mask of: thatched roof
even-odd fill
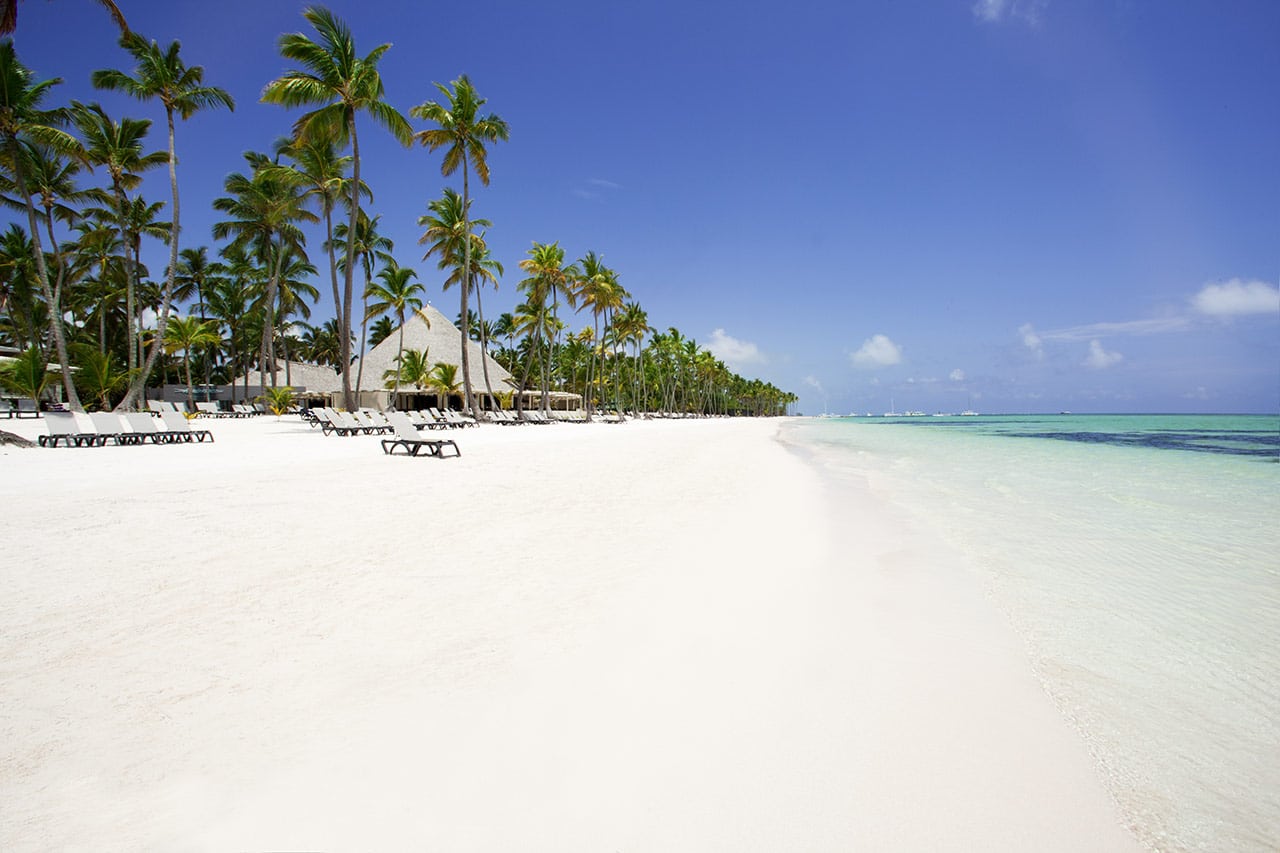
[[[431,363],[445,363],[459,366],[459,382],[461,386],[461,332],[445,315],[431,305],[426,305],[420,313],[410,317],[405,323],[403,345],[405,350],[427,350]],[[400,344],[400,331],[398,327],[384,340],[367,352],[365,356],[362,387],[369,390],[383,388],[383,373],[394,368]],[[483,353],[480,343],[468,340],[471,378],[474,390],[478,393],[485,393],[485,382],[482,364]],[[514,385],[509,372],[490,356],[488,362],[489,377],[495,393],[510,391]],[[353,378],[359,364],[352,366]]]
[[[341,375],[330,366],[305,363],[293,361],[289,363],[286,372],[286,362],[279,360],[275,383],[282,387],[287,384],[295,389],[317,394],[340,393],[342,388]],[[270,373],[264,378],[257,369],[248,373],[248,383],[250,387],[271,387]],[[237,377],[234,382],[237,387],[243,386],[245,377]]]

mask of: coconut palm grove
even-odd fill
[[[435,87],[406,115],[386,101],[378,63],[391,45],[357,45],[346,23],[320,5],[305,10],[297,32],[280,36],[276,45],[285,73],[262,83],[261,101],[282,106],[276,140],[246,139],[242,169],[226,175],[221,197],[192,199],[181,194],[184,123],[201,111],[236,109],[233,99],[178,42],[160,43],[108,1],[64,13],[100,16],[102,37],[120,42],[119,64],[92,73],[94,88],[127,94],[138,103],[135,115],[111,115],[99,104],[59,99],[59,68],[28,67],[11,37],[0,43],[0,189],[9,219],[0,232],[0,346],[7,358],[0,376],[10,394],[60,399],[70,410],[133,410],[144,406],[147,392],[166,384],[185,386],[189,399],[258,370],[268,388],[286,388],[285,362],[325,365],[342,379],[338,405],[354,409],[362,389],[431,388],[477,416],[485,409],[463,346],[460,365],[434,361],[430,353],[400,347],[399,368],[374,377],[359,370],[360,355],[401,330],[433,293],[457,300],[456,327],[511,373],[518,387],[499,390],[486,405],[546,405],[550,394],[579,395],[587,410],[768,416],[785,413],[798,397],[762,381],[740,376],[681,331],[649,316],[620,271],[605,264],[607,246],[572,251],[573,235],[534,242],[516,269],[505,269],[485,244],[491,221],[472,203],[476,184],[501,192],[501,174],[490,172],[488,154],[497,145],[519,145],[519,137],[465,74]],[[362,178],[361,141],[376,133],[388,135],[438,164],[444,191],[415,211],[377,208],[377,189]],[[422,229],[418,246],[402,246],[379,234],[379,222],[412,217]],[[485,314],[486,291],[513,277],[521,300],[512,310]],[[219,216],[210,234],[183,228],[181,212],[195,205],[211,206]],[[144,176],[151,170],[168,171],[169,196],[149,199],[140,194]],[[142,261],[144,245],[167,247],[164,269],[149,269]],[[21,26],[16,3],[3,3],[1,26],[10,34]],[[321,292],[332,299],[333,317],[316,312]]]

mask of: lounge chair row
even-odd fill
[[[222,418],[228,417],[235,418],[251,417],[268,413],[264,404],[232,404],[230,409],[222,409],[219,403],[210,401],[195,403],[195,416]],[[148,400],[147,403],[149,411],[158,415],[168,411],[173,411],[182,414],[189,414],[189,409],[185,403]]]
[[[109,442],[116,445],[167,444],[214,441],[211,431],[192,429],[185,416],[175,411],[160,412],[161,426],[149,413],[127,413],[123,415],[109,412],[95,412],[88,415],[89,425],[83,424],[73,412],[48,412],[45,419],[48,435],[37,437],[38,445],[46,447],[56,447],[60,444],[67,447],[102,447]]]
[[[40,412],[34,400],[27,398],[22,398],[15,400],[4,399],[0,401],[0,415],[7,418],[40,417]]]
[[[345,436],[363,434],[385,434],[393,431],[385,413],[364,409],[354,412],[342,412],[326,407],[313,409],[303,417],[314,427],[319,426],[325,435],[334,434]],[[476,425],[474,420],[456,412],[441,412],[436,409],[403,413],[417,429],[434,429],[457,428]]]

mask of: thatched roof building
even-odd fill
[[[404,325],[403,346],[405,350],[426,350],[430,362],[462,365],[462,340],[460,331],[443,313],[428,304],[418,313],[407,319]],[[367,352],[363,361],[362,401],[367,400],[369,391],[381,395],[376,404],[384,408],[390,401],[390,392],[384,389],[383,374],[395,368],[400,345],[400,329],[397,328],[384,340]],[[478,398],[488,398],[483,365],[487,361],[489,380],[495,394],[506,394],[512,391],[516,383],[506,369],[491,357],[485,359],[480,344],[474,341],[468,341],[472,389]],[[358,362],[352,366],[353,381],[360,366]],[[414,393],[414,388],[401,387],[402,394]],[[484,408],[494,408],[493,404],[481,402]],[[461,387],[463,377],[459,368],[458,380]]]

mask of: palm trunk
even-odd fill
[[[392,407],[397,409],[398,399],[398,393],[399,377],[401,373],[403,352],[404,318],[403,314],[397,316],[400,323],[398,342],[398,353],[396,361],[396,368],[393,383],[393,388]]]
[[[15,137],[10,136],[8,146],[15,178],[27,211],[40,288],[49,305],[50,314],[49,323],[59,361],[67,405],[74,411],[84,411],[73,383],[60,310],[49,283],[48,273],[41,244],[34,204],[28,190]]]
[[[371,280],[371,269],[369,263],[369,256],[366,254],[365,265],[365,285],[362,303],[362,315],[360,357],[355,392],[358,398],[362,389],[362,378],[366,352],[367,338],[368,304],[369,291]]]
[[[190,364],[190,353],[188,348],[184,353],[184,358],[185,372],[188,391],[188,410],[193,412],[196,411],[194,398]]]
[[[353,150],[353,172],[351,188],[351,197],[344,277],[344,289],[341,309],[340,344],[344,408],[350,411],[355,408],[350,375],[351,349],[351,305],[353,298],[353,286],[354,274],[353,259],[357,222],[359,211],[360,160],[354,113],[348,115],[348,124]]]
[[[491,402],[497,407],[497,402],[493,392],[487,364],[489,358],[487,348],[487,333],[484,321],[480,291],[481,286],[477,285],[476,299],[477,303],[477,311],[480,325],[482,352],[482,368],[487,392]]]
[[[285,255],[285,248],[282,241],[281,245],[277,247],[277,252],[274,267],[268,280],[267,291],[264,298],[264,325],[260,345],[260,377],[265,388],[267,371],[270,370],[270,383],[272,388],[277,387],[277,370],[274,354],[274,342],[276,302],[280,278]]]
[[[468,282],[470,277],[471,241],[469,218],[469,199],[468,160],[464,154],[463,161],[463,173],[464,183],[463,202],[464,224],[464,265],[461,286],[461,366],[463,374],[463,382],[465,407],[478,422],[482,417],[476,409],[471,380],[469,352]]]
[[[117,407],[117,411],[126,411],[138,402],[161,350],[170,310],[178,257],[180,222],[179,194],[176,173],[176,159],[174,141],[174,125],[172,108],[167,110],[169,161],[173,209],[173,218],[170,239],[170,256],[157,324],[156,336],[140,373],[130,387],[123,401]]]

